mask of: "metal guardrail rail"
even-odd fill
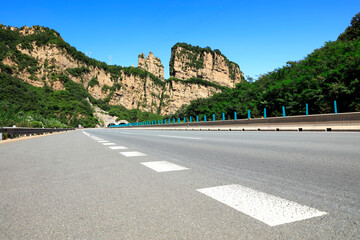
[[[61,132],[66,131],[75,130],[75,128],[35,128],[17,127],[0,127],[0,133],[8,133],[14,135],[33,134],[50,133],[57,132]]]
[[[260,127],[285,126],[314,126],[319,125],[324,126],[355,126],[360,127],[360,112],[352,112],[350,113],[327,114],[305,115],[296,116],[276,117],[263,118],[249,119],[227,120],[208,121],[196,122],[177,123],[159,124],[150,125],[132,126],[114,126],[112,127],[129,128],[170,128],[182,128],[219,127],[232,127],[236,128],[247,127],[249,128],[254,127]]]

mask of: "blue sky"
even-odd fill
[[[285,65],[287,61],[295,61],[300,60],[317,48],[321,47],[327,41],[334,41],[350,24],[351,19],[360,9],[360,0],[334,0],[272,1],[256,0],[190,1],[186,0],[178,1],[90,1],[5,1],[1,0],[0,23],[17,27],[39,25],[55,29],[68,43],[84,53],[90,53],[92,58],[109,63],[109,56],[113,57],[111,63],[126,66],[137,65],[137,57],[142,51],[146,55],[150,51],[160,58],[165,68],[165,76],[169,77],[169,64],[171,47],[178,42],[184,42],[203,47],[209,46],[213,49],[218,49],[232,61],[238,63],[244,74],[255,78],[260,75]]]

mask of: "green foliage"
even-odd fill
[[[207,87],[213,87],[217,89],[223,90],[227,90],[228,88],[224,86],[219,85],[213,82],[211,82],[198,78],[191,78],[186,80],[182,80],[174,77],[170,77],[166,82],[170,84],[170,86],[172,86],[172,82],[176,82],[184,84],[196,84],[201,85]]]
[[[338,38],[338,40],[343,41],[351,41],[356,39],[360,37],[360,12],[359,12],[352,18],[351,22],[351,26],[347,27],[344,33],[341,34]]]
[[[286,107],[287,115],[300,115],[305,114],[305,107],[308,102],[310,114],[321,113],[329,113],[334,112],[333,105],[333,100],[337,101],[339,112],[345,112],[360,111],[360,38],[354,40],[350,41],[344,41],[328,42],[321,48],[308,55],[305,59],[297,62],[288,62],[286,66],[260,76],[258,80],[252,83],[244,82],[237,84],[235,89],[228,89],[207,99],[200,99],[193,101],[190,105],[182,107],[174,116],[193,116],[203,114],[209,115],[214,113],[217,114],[226,113],[227,118],[233,118],[234,112],[238,112],[239,117],[247,118],[247,109],[251,110],[252,117],[261,117],[263,113],[263,109],[266,108],[268,116],[281,116],[282,106]]]
[[[122,68],[122,70],[124,74],[129,76],[131,75],[140,77],[142,79],[147,80],[148,77],[155,85],[161,86],[164,86],[165,84],[165,82],[160,79],[149,72],[138,68],[130,67],[125,67],[127,68]]]
[[[97,78],[98,77],[93,77],[88,83],[88,87],[95,87],[93,86],[98,85],[99,87],[99,82]]]
[[[14,125],[28,127],[61,127],[68,126],[77,127],[78,123],[86,127],[94,127],[98,121],[93,117],[93,111],[90,105],[85,98],[90,96],[82,86],[72,81],[65,75],[60,75],[59,78],[64,84],[66,90],[63,90],[54,92],[46,86],[42,88],[35,87],[28,84],[19,79],[4,73],[0,73],[0,126],[10,126]]]
[[[1,107],[1,125],[6,126],[10,126],[14,124],[25,126],[52,126],[64,124],[71,126],[76,126],[80,124],[86,127],[94,127],[97,122],[93,115],[93,111],[87,100],[105,110],[112,109],[112,113],[124,119],[131,121],[137,118],[143,120],[149,117],[159,116],[137,110],[128,110],[122,107],[110,106],[108,103],[115,92],[121,88],[121,84],[117,81],[122,79],[123,74],[136,76],[144,80],[144,88],[147,81],[151,81],[154,85],[164,87],[166,83],[147,71],[131,67],[124,68],[119,66],[107,64],[88,57],[71,46],[62,39],[59,33],[51,29],[38,26],[34,26],[35,33],[24,36],[19,33],[25,28],[10,31],[10,27],[0,26],[0,62],[1,78],[0,103],[6,107]],[[84,64],[79,68],[68,68],[67,71],[71,76],[82,78],[84,74],[90,73],[89,65],[99,69],[103,69],[106,73],[111,75],[111,79],[116,83],[111,87],[104,85],[101,91],[106,92],[110,91],[107,97],[103,100],[97,100],[90,96],[88,92],[80,85],[70,80],[65,73],[56,72],[49,74],[49,79],[62,81],[66,89],[54,92],[47,86],[43,88],[37,88],[23,82],[22,80],[9,76],[25,69],[31,74],[30,78],[35,79],[35,74],[39,68],[37,60],[26,54],[21,53],[17,48],[18,44],[23,49],[30,51],[34,49],[34,44],[39,47],[44,46],[57,47],[65,51],[75,60]],[[18,69],[9,66],[2,63],[2,60],[7,57],[18,65]],[[100,84],[96,76],[89,81],[88,86],[93,87]],[[46,60],[43,67],[50,69],[55,67]],[[27,118],[29,121],[22,120]],[[20,99],[16,96],[22,96]]]
[[[139,122],[147,120],[156,120],[163,119],[163,116],[156,114],[148,112],[145,112],[138,109],[133,109],[129,110],[122,106],[110,106],[109,111],[110,115],[118,117],[117,120],[126,120],[130,122],[135,122],[139,121]]]
[[[81,77],[83,74],[90,73],[90,69],[84,66],[79,67],[81,68],[68,68],[67,71],[69,73],[73,76],[76,77]]]
[[[105,84],[104,86],[103,84],[103,88],[102,86],[101,90],[103,93],[107,93],[110,89],[110,87],[109,86]]]

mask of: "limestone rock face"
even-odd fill
[[[93,98],[103,100],[111,105],[120,105],[128,109],[138,109],[164,115],[172,114],[185,104],[189,104],[193,100],[210,97],[225,87],[233,87],[243,79],[243,74],[237,64],[229,61],[218,49],[213,51],[209,48],[200,48],[185,44],[177,44],[172,48],[170,66],[170,76],[176,79],[164,80],[164,68],[160,60],[150,52],[146,58],[144,54],[139,54],[138,68],[114,66],[109,67],[100,63],[94,64],[92,59],[85,61],[81,58],[76,58],[76,55],[69,53],[68,49],[55,44],[38,44],[34,41],[26,44],[28,46],[17,45],[16,50],[29,57],[31,61],[35,61],[37,66],[21,68],[16,60],[15,56],[10,55],[1,59],[1,63],[12,69],[12,74],[37,87],[49,86],[55,91],[65,90],[68,79],[81,85],[90,93]],[[23,37],[44,32],[62,38],[55,31],[37,27],[10,28],[0,24],[0,28],[16,31]]]
[[[164,93],[163,98],[163,105],[160,114],[165,115],[173,114],[184,105],[188,105],[193,100],[201,98],[206,98],[210,97],[216,93],[221,92],[222,91],[214,87],[188,83],[181,81],[173,82],[175,81],[167,83]]]
[[[145,59],[145,56],[142,52],[138,57],[138,68],[145,70],[153,74],[157,77],[163,80],[164,78],[164,68],[159,58],[155,57],[154,56],[152,52],[149,52],[148,56]]]
[[[180,79],[198,78],[219,84],[220,85],[228,87],[235,87],[235,84],[241,82],[243,78],[243,74],[237,64],[228,60],[219,50],[212,50],[209,48],[194,47],[187,44],[177,44],[172,48],[170,64],[170,76]]]
[[[109,104],[114,105],[121,105],[128,109],[142,109],[140,110],[156,113],[158,112],[158,108],[160,105],[161,96],[163,88],[164,87],[150,80],[152,79],[148,76],[145,79],[135,75],[129,74],[131,75],[123,74],[122,76],[121,87],[116,90],[110,100]]]

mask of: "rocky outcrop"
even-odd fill
[[[228,60],[219,50],[212,50],[209,48],[201,48],[182,43],[179,43],[172,47],[170,65],[170,76],[185,80],[191,78],[199,78],[228,87],[235,87],[235,84],[241,82],[243,78],[243,74],[237,64]]]
[[[115,105],[121,105],[128,109],[139,109],[150,112],[157,113],[160,105],[161,97],[164,85],[160,83],[153,81],[149,75],[144,78],[133,74],[122,74],[121,87],[117,89],[113,94],[108,104]]]
[[[17,32],[27,41],[25,45],[20,42],[13,51],[0,60],[0,69],[9,69],[16,76],[37,87],[50,86],[54,91],[65,90],[67,78],[81,85],[96,99],[102,100],[112,105],[120,105],[128,109],[138,109],[164,115],[173,114],[183,105],[200,98],[206,98],[221,91],[223,87],[233,87],[244,78],[238,65],[230,61],[217,50],[213,51],[209,48],[200,48],[185,44],[176,44],[172,49],[170,65],[170,74],[174,77],[164,81],[164,68],[159,59],[150,52],[146,58],[144,54],[139,55],[138,68],[130,67],[110,66],[104,63],[88,58],[82,53],[78,52],[65,43],[57,32],[41,27],[24,27],[19,29],[0,25],[1,28]],[[39,33],[46,34],[56,40],[46,44],[29,41],[28,35]],[[24,64],[20,66],[18,57],[26,60],[28,65]],[[58,41],[62,44],[54,44]]]
[[[210,97],[216,93],[221,92],[219,88],[192,83],[184,81],[169,81],[166,85],[166,87],[164,92],[162,105],[160,114],[164,115],[168,115],[173,114],[184,105],[188,105],[192,101],[201,98],[206,98]]]
[[[152,52],[149,52],[148,56],[145,59],[145,56],[142,52],[138,57],[138,68],[145,70],[153,74],[157,77],[163,80],[164,78],[164,68],[159,58],[155,57],[154,56]]]

